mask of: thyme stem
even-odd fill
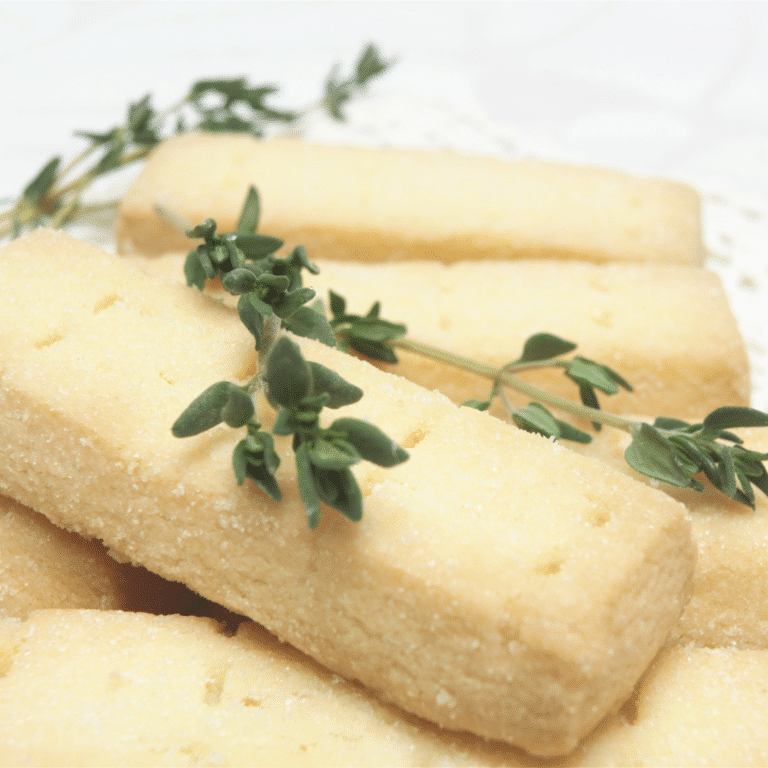
[[[546,391],[519,378],[513,373],[538,367],[543,367],[541,363],[532,364],[528,363],[512,364],[500,369],[408,338],[398,338],[389,342],[392,347],[404,349],[428,358],[442,362],[505,385],[536,400],[585,418],[632,434],[636,422],[576,402]]]

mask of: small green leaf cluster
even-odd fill
[[[525,341],[522,356],[504,368],[507,370],[520,370],[523,366],[533,363],[540,364],[545,362],[564,369],[564,374],[578,385],[581,402],[591,408],[600,409],[596,390],[609,395],[617,394],[620,387],[632,392],[632,386],[621,376],[609,367],[578,355],[567,361],[554,359],[576,349],[576,344],[549,333],[537,333]],[[599,430],[601,425],[596,421],[593,426]]]
[[[319,421],[323,407],[335,409],[360,401],[364,391],[325,366],[304,359],[297,344],[283,335],[274,345],[268,357],[263,378],[268,400],[278,410],[272,433],[279,436],[293,436],[298,485],[310,528],[315,528],[320,521],[321,502],[339,511],[351,520],[360,521],[363,511],[362,494],[350,467],[363,459],[385,467],[392,467],[406,460],[409,454],[377,427],[365,421],[348,417],[336,419],[329,427],[321,427]],[[233,428],[247,427],[247,434],[235,447],[232,460],[234,473],[239,486],[248,478],[271,498],[279,502],[283,495],[274,476],[281,462],[275,450],[272,434],[262,430],[248,388],[224,380],[209,387],[188,406],[172,426],[172,435],[180,438],[194,436],[224,423]]]
[[[409,454],[373,425],[353,418],[336,419],[327,429],[320,426],[320,415],[324,407],[336,409],[360,401],[364,392],[324,365],[305,361],[297,344],[286,337],[276,338],[279,325],[335,347],[335,335],[323,313],[305,305],[316,295],[313,289],[302,287],[302,269],[316,275],[319,269],[308,260],[305,249],[299,245],[286,259],[274,255],[284,243],[279,239],[256,234],[260,213],[259,195],[254,187],[249,188],[235,233],[216,234],[216,222],[210,218],[187,232],[187,236],[204,241],[187,256],[184,269],[188,284],[203,290],[208,279],[219,278],[228,292],[238,296],[238,315],[254,337],[256,349],[261,352],[261,371],[247,387],[223,381],[209,387],[186,408],[171,429],[175,437],[190,437],[223,423],[235,428],[247,427],[247,435],[233,450],[233,469],[239,486],[248,478],[275,501],[283,497],[274,475],[280,464],[272,435],[260,429],[251,392],[260,385],[277,415],[272,430],[274,435],[293,437],[298,484],[311,529],[319,524],[321,502],[336,509],[355,522],[362,517],[362,494],[350,467],[363,459],[389,467],[406,460]]]
[[[279,410],[273,429],[273,434],[293,437],[299,491],[306,511],[309,526],[314,529],[319,522],[321,502],[339,511],[354,522],[361,519],[363,508],[361,490],[350,468],[362,459],[390,468],[408,459],[408,453],[372,423],[352,418],[339,418],[324,429],[318,422],[322,407],[337,408],[357,402],[363,395],[363,391],[325,366],[304,359],[297,344],[284,336],[277,341],[268,359],[264,377],[267,398]]]
[[[233,468],[239,486],[248,478],[274,500],[280,502],[282,495],[274,476],[280,463],[271,434],[261,430],[261,426],[255,417],[255,408],[247,388],[227,381],[222,381],[212,385],[197,397],[181,414],[172,427],[172,434],[179,438],[195,436],[220,424],[224,423],[233,428],[247,427],[247,436],[238,443],[233,453]]]
[[[755,496],[753,486],[768,496],[768,474],[763,463],[768,457],[768,453],[760,453],[746,449],[741,439],[729,430],[740,427],[768,427],[768,414],[748,407],[729,406],[716,409],[701,422],[692,424],[675,418],[659,417],[652,424],[638,423],[631,429],[632,441],[625,452],[625,459],[629,465],[646,476],[677,486],[704,490],[704,485],[694,477],[701,474],[716,488],[732,499],[754,508]]]
[[[363,51],[356,64],[354,73],[347,79],[340,79],[338,65],[334,66],[325,81],[323,105],[330,115],[339,120],[345,120],[342,108],[352,97],[355,92],[365,87],[370,80],[384,72],[392,64],[383,59],[374,44],[369,44]]]
[[[321,98],[309,107],[296,110],[275,109],[267,100],[279,92],[275,85],[251,85],[246,78],[208,79],[195,82],[184,97],[163,111],[155,110],[150,93],[129,104],[124,123],[102,132],[76,131],[75,135],[88,141],[86,149],[63,169],[61,158],[57,156],[46,162],[29,183],[10,209],[0,213],[0,239],[7,235],[18,236],[21,232],[44,224],[56,227],[65,226],[78,218],[105,208],[114,208],[116,204],[86,205],[81,197],[95,179],[142,159],[159,143],[170,136],[192,131],[245,133],[259,137],[264,135],[268,127],[294,124],[310,111],[321,108],[340,121],[344,118],[341,107],[391,64],[382,59],[374,45],[368,43],[361,52],[352,75],[346,79],[339,79],[338,67],[334,67],[326,79]]]
[[[521,355],[501,369],[487,400],[469,400],[462,405],[480,410],[487,410],[496,397],[500,396],[511,419],[519,428],[551,438],[565,439],[581,443],[589,443],[593,439],[589,434],[554,416],[551,411],[539,402],[532,402],[521,408],[515,408],[510,404],[503,391],[504,378],[502,374],[512,374],[533,368],[550,367],[562,368],[566,376],[578,386],[582,404],[591,409],[600,410],[596,390],[610,395],[618,393],[620,386],[631,392],[632,387],[625,379],[609,367],[578,355],[569,360],[559,360],[561,356],[575,350],[577,345],[553,334],[544,332],[532,335],[525,341]],[[602,427],[599,422],[593,421],[594,428],[598,430]]]
[[[398,360],[393,349],[386,343],[406,335],[406,325],[383,320],[380,316],[380,303],[376,301],[365,316],[347,313],[345,299],[330,289],[329,300],[331,313],[330,326],[335,335],[338,347],[347,352],[353,350],[366,357],[395,364]]]
[[[616,372],[605,366],[578,356],[569,361],[556,360],[562,355],[574,351],[576,345],[551,334],[543,333],[529,337],[519,358],[496,372],[490,397],[486,400],[470,400],[463,405],[486,411],[497,396],[501,397],[511,418],[518,427],[550,438],[565,439],[586,443],[592,441],[590,435],[555,417],[541,402],[554,405],[573,414],[590,418],[597,429],[602,422],[631,433],[632,439],[625,452],[625,459],[630,467],[651,478],[679,487],[705,490],[697,476],[702,475],[717,489],[738,502],[754,508],[756,488],[768,496],[768,473],[763,462],[768,459],[768,454],[747,449],[740,438],[729,430],[740,427],[768,427],[768,414],[748,407],[729,406],[716,409],[700,423],[691,423],[675,418],[659,417],[651,424],[633,421],[600,411],[594,389],[614,395],[621,386],[631,391],[630,385]],[[581,405],[539,389],[516,378],[513,373],[539,366],[564,368],[567,375],[580,386]],[[506,398],[504,386],[536,396],[538,400],[516,410]],[[463,360],[462,366],[472,371],[472,365]],[[435,357],[435,350],[425,350]]]
[[[316,275],[319,270],[308,258],[306,250],[298,245],[286,258],[274,255],[283,245],[282,239],[256,233],[259,219],[259,197],[255,188],[251,187],[248,192],[235,233],[216,234],[216,221],[208,219],[185,233],[192,238],[202,238],[203,242],[188,254],[184,267],[187,284],[203,291],[207,280],[220,278],[224,288],[233,295],[239,296],[237,308],[241,320],[254,337],[256,349],[262,351],[274,338],[273,326],[276,320],[284,327],[300,335],[318,340],[330,346],[335,346],[335,336],[325,317],[306,304],[315,297],[315,290],[302,285],[302,269]]]
[[[279,89],[273,85],[251,86],[245,77],[231,79],[209,79],[195,82],[185,100],[194,113],[193,129],[209,132],[227,132],[246,133],[259,137],[264,135],[266,127],[271,123],[291,123],[296,121],[301,114],[296,111],[276,109],[265,104],[267,98],[277,93]],[[177,124],[177,132],[182,132],[189,129],[180,117],[181,122]]]
[[[604,365],[580,356],[575,356],[572,360],[564,362],[565,375],[578,384],[581,402],[588,407],[599,409],[600,405],[596,394],[596,390],[609,395],[618,394],[620,387],[632,392],[632,386],[615,371]],[[594,422],[593,426],[598,430],[602,427],[599,422]]]

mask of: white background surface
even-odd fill
[[[1,192],[15,191],[37,165],[41,152],[62,151],[62,139],[78,128],[94,130],[120,121],[127,102],[152,91],[158,106],[176,99],[193,80],[206,76],[247,74],[254,80],[281,83],[287,106],[312,101],[333,61],[350,64],[366,40],[376,41],[385,55],[398,58],[397,68],[374,88],[377,95],[392,93],[451,104],[470,114],[503,123],[514,136],[584,162],[618,166],[644,173],[693,178],[768,196],[768,3],[758,2],[470,2],[0,2],[0,72],[4,93],[0,131]]]
[[[754,405],[768,410],[764,339],[768,337],[768,32],[768,2],[215,2],[0,2],[0,197],[16,195],[52,154],[73,155],[84,145],[71,134],[76,130],[103,131],[123,121],[127,103],[151,92],[158,108],[174,102],[198,78],[246,75],[254,84],[275,83],[282,87],[274,106],[297,107],[314,101],[333,62],[339,62],[347,72],[365,42],[374,41],[386,57],[396,57],[397,65],[371,88],[368,98],[349,108],[349,125],[315,124],[313,138],[444,146],[511,157],[532,154],[625,169],[643,175],[663,175],[695,183],[704,196],[709,266],[722,274],[749,345],[757,391]]]

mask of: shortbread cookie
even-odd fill
[[[634,392],[601,398],[605,409],[620,412],[642,401],[647,411],[697,420],[720,404],[747,404],[747,361],[743,343],[718,277],[708,271],[657,265],[602,265],[542,262],[436,264],[428,262],[374,265],[319,261],[320,273],[311,282],[326,299],[329,287],[348,297],[348,311],[364,314],[377,298],[384,298],[383,317],[407,323],[410,337],[498,366],[515,356],[528,333],[547,329],[579,342],[578,352],[613,366],[635,385]],[[768,500],[759,492],[754,512],[716,492],[683,491],[665,485],[661,488],[688,505],[700,549],[695,592],[673,636],[708,646],[768,647],[768,601],[765,597],[765,574],[768,570]],[[456,402],[485,397],[491,386],[486,380],[398,349],[399,364],[382,366],[430,389],[438,389]],[[631,471],[622,456],[630,437],[621,431],[603,429],[587,446],[565,443],[584,454],[604,460],[644,481],[649,479]],[[155,277],[182,282],[184,254],[168,254],[158,257],[131,257],[131,262]],[[561,395],[577,398],[575,385],[558,372],[532,380]],[[748,445],[768,452],[768,429],[746,430]],[[210,283],[212,295],[231,304],[235,298]],[[510,393],[513,402],[526,402]]]
[[[514,742],[537,754],[565,754],[606,714],[619,706],[666,637],[688,598],[696,553],[683,507],[660,492],[539,437],[525,433],[323,345],[301,339],[305,357],[329,366],[367,393],[360,402],[333,413],[369,419],[410,452],[410,459],[394,468],[355,467],[366,505],[362,522],[356,524],[327,509],[317,530],[309,530],[298,493],[290,447],[282,437],[276,443],[282,462],[277,477],[285,498],[278,506],[252,486],[237,487],[231,471],[231,453],[242,432],[221,427],[183,441],[172,436],[170,427],[189,402],[216,380],[248,378],[255,366],[252,338],[231,311],[191,289],[150,279],[119,260],[63,234],[40,230],[0,250],[0,330],[0,481],[8,494],[42,512],[54,522],[104,540],[111,547],[166,578],[182,581],[199,593],[257,621],[338,673],[358,680],[404,708],[447,727]],[[263,402],[258,416],[267,429],[273,418]]]
[[[213,216],[222,232],[233,230],[250,184],[258,187],[264,207],[260,231],[283,239],[291,246],[303,244],[315,258],[374,261],[428,259],[450,262],[464,259],[573,258],[595,261],[650,261],[694,265],[703,262],[698,195],[689,185],[657,179],[639,179],[617,171],[534,160],[514,162],[450,152],[330,146],[283,138],[265,141],[246,136],[201,134],[173,137],[156,148],[120,205],[117,240],[120,252],[154,254],[185,247],[183,233],[155,213],[156,204],[193,225]]]
[[[713,489],[703,492],[663,485],[663,489],[671,496],[683,502],[689,510],[695,538],[699,549],[693,595],[680,621],[673,630],[670,640],[714,647],[768,648],[768,592],[765,587],[768,570],[768,498],[757,489],[754,510],[729,499]],[[633,471],[622,458],[630,439],[627,434],[616,430],[604,430],[587,446],[572,445],[582,454],[597,458],[647,483],[654,482]],[[768,452],[768,428],[733,429],[741,437],[748,448],[761,452]]]
[[[768,652],[675,648],[660,653],[620,713],[604,721],[573,755],[559,760],[537,760],[509,746],[441,729],[377,701],[361,687],[344,681],[248,621],[240,626],[236,637],[226,637],[211,620],[96,611],[43,611],[21,624],[0,624],[0,765],[153,766],[165,765],[272,766],[548,766],[762,766],[768,761],[768,713],[764,683],[768,675]]]
[[[616,412],[653,413],[688,418],[722,405],[749,404],[749,366],[745,346],[719,277],[711,271],[665,265],[637,264],[595,265],[570,261],[464,262],[447,265],[426,261],[390,264],[365,264],[319,260],[320,273],[308,280],[328,309],[329,288],[346,298],[349,313],[365,314],[375,301],[382,301],[382,318],[406,324],[410,339],[499,368],[519,355],[528,336],[545,330],[577,343],[575,353],[610,366],[631,383],[634,391],[599,397],[605,409]],[[471,399],[485,399],[492,388],[490,380],[405,350],[396,350],[400,363],[381,367],[430,389],[437,389],[459,404]],[[578,399],[578,387],[557,368],[524,373],[521,378],[570,399]],[[143,270],[156,276],[184,282],[183,254],[156,257],[133,257]],[[509,394],[512,403],[526,405],[531,398]],[[236,299],[220,289],[216,296],[234,305]],[[492,412],[504,415],[498,402]]]

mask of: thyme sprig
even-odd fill
[[[184,268],[187,284],[202,291],[209,280],[219,279],[226,290],[239,297],[237,309],[241,320],[253,337],[259,356],[259,371],[245,386],[224,380],[211,385],[186,408],[171,428],[175,437],[191,437],[224,423],[235,429],[246,428],[246,435],[233,450],[232,464],[237,483],[242,486],[247,478],[276,502],[283,498],[275,476],[280,464],[273,436],[292,436],[298,485],[310,528],[315,528],[320,520],[321,502],[341,512],[352,521],[360,521],[363,511],[362,494],[351,468],[363,459],[388,468],[407,460],[409,454],[375,425],[349,417],[337,419],[327,427],[320,426],[320,415],[324,407],[335,409],[360,401],[363,391],[324,365],[305,360],[298,345],[279,332],[282,328],[336,347],[335,335],[324,315],[308,305],[316,291],[302,285],[302,269],[316,275],[319,269],[309,260],[303,246],[298,246],[286,257],[275,256],[284,241],[256,232],[261,207],[257,191],[252,186],[247,195],[235,233],[217,234],[215,220],[208,219],[187,231],[189,238],[203,238],[203,242],[188,254]],[[263,430],[256,413],[256,396],[261,390],[277,413],[271,434]]]
[[[658,417],[650,424],[603,411],[596,392],[612,395],[623,389],[632,392],[632,385],[617,372],[607,366],[579,355],[563,358],[578,347],[575,343],[546,332],[534,334],[525,341],[520,356],[500,368],[407,338],[405,325],[381,320],[379,302],[364,316],[347,313],[345,298],[330,290],[331,326],[341,342],[363,354],[369,348],[373,359],[396,362],[395,349],[402,349],[491,379],[491,391],[486,399],[473,399],[462,404],[485,412],[498,397],[511,421],[521,429],[552,439],[588,443],[592,441],[592,435],[555,415],[550,408],[589,420],[596,431],[604,425],[630,433],[632,439],[624,454],[627,464],[641,474],[674,486],[702,491],[706,488],[699,478],[703,477],[728,497],[754,508],[756,488],[768,496],[768,473],[763,462],[768,461],[768,454],[749,450],[731,429],[742,427],[768,427],[768,414],[748,407],[732,406],[717,408],[700,423],[690,423],[676,418]],[[558,368],[577,385],[580,403],[551,393],[520,378],[517,374],[541,368]],[[523,407],[514,407],[506,393],[506,388],[528,395],[533,400]],[[369,327],[376,344],[368,347]],[[353,345],[358,333],[363,343],[359,346]]]
[[[279,334],[281,328],[377,360],[396,364],[398,348],[486,377],[493,383],[488,398],[465,401],[464,406],[486,411],[498,397],[511,421],[520,428],[551,439],[590,443],[592,435],[555,415],[550,408],[590,421],[596,431],[604,425],[628,432],[632,439],[623,456],[630,467],[650,478],[679,487],[704,491],[703,477],[726,496],[754,508],[756,488],[768,496],[767,454],[747,449],[732,428],[768,426],[768,414],[748,407],[718,407],[699,424],[662,416],[650,424],[602,411],[597,392],[610,396],[633,386],[614,369],[578,354],[567,357],[577,349],[577,344],[547,332],[534,334],[525,341],[520,356],[499,368],[406,338],[407,325],[382,319],[380,302],[375,302],[364,316],[348,312],[345,298],[331,290],[329,296],[330,321],[316,304],[308,305],[316,296],[313,289],[302,286],[302,271],[319,272],[300,245],[286,257],[275,256],[284,243],[280,239],[256,233],[260,211],[259,193],[250,188],[235,233],[217,234],[215,222],[210,219],[187,231],[187,235],[204,241],[188,255],[184,269],[188,284],[203,290],[208,280],[219,279],[226,290],[238,297],[238,314],[253,336],[262,361],[259,373],[246,387],[219,381],[199,396],[177,420],[172,432],[179,437],[195,434],[222,423],[247,430],[247,436],[236,446],[232,461],[238,484],[249,478],[275,501],[282,498],[274,476],[279,464],[272,437],[255,418],[254,395],[262,389],[277,413],[272,434],[292,437],[299,489],[310,527],[318,525],[321,501],[355,521],[362,516],[362,497],[350,467],[363,459],[388,467],[405,460],[409,455],[375,426],[353,419],[337,419],[327,429],[320,426],[320,413],[324,407],[336,408],[358,401],[364,393],[326,367],[304,360],[297,345]],[[545,368],[560,368],[578,389],[579,402],[551,393],[518,377],[521,372]],[[515,408],[506,394],[507,388],[529,396],[532,402]]]
[[[629,433],[632,439],[624,454],[627,464],[645,476],[678,487],[702,491],[706,488],[699,478],[704,477],[718,490],[733,500],[754,508],[755,488],[768,496],[768,473],[764,464],[768,454],[749,450],[731,429],[746,427],[768,427],[768,413],[744,406],[728,406],[715,409],[699,423],[690,423],[673,417],[658,417],[650,424],[603,411],[600,407],[595,390],[610,395],[632,387],[619,374],[606,366],[579,356],[564,361],[561,356],[577,349],[575,344],[548,333],[540,333],[532,336],[525,342],[522,355],[500,369],[405,338],[399,338],[389,342],[394,348],[405,349],[477,374],[493,381],[488,399],[468,401],[463,405],[486,411],[496,397],[500,398],[509,417],[519,428],[551,438],[587,443],[593,439],[590,434],[555,416],[550,407],[590,420],[595,428],[606,425]],[[516,374],[539,367],[561,367],[579,388],[581,403],[550,393],[519,378]],[[534,400],[524,407],[515,408],[505,395],[505,387],[529,396]]]
[[[365,316],[346,312],[346,299],[331,290],[329,294],[329,305],[331,313],[330,326],[336,338],[337,346],[344,351],[349,352],[353,350],[369,358],[395,364],[398,360],[389,342],[404,336],[406,332],[406,325],[399,323],[393,323],[380,318],[381,302],[375,302]]]
[[[270,101],[280,93],[275,85],[252,85],[244,78],[200,80],[192,85],[186,95],[162,111],[155,108],[149,93],[128,106],[124,123],[102,132],[76,131],[75,136],[87,140],[88,146],[66,165],[60,155],[46,161],[8,209],[0,212],[0,240],[8,236],[16,237],[24,231],[43,225],[61,228],[98,211],[115,208],[117,203],[86,204],[83,196],[96,180],[144,159],[155,146],[168,137],[192,131],[247,133],[260,138],[271,128],[295,126],[311,112],[324,111],[339,121],[344,119],[343,106],[393,63],[383,59],[375,45],[367,44],[359,56],[350,75],[345,78],[340,77],[339,65],[335,65],[325,80],[321,96],[308,106],[298,109],[277,109]]]
[[[624,455],[629,466],[650,478],[679,487],[703,490],[702,476],[726,496],[754,508],[756,488],[768,496],[767,454],[747,449],[732,428],[768,425],[768,414],[746,407],[719,407],[698,424],[663,416],[650,424],[603,411],[597,393],[612,395],[632,385],[610,367],[577,354],[566,358],[578,345],[550,333],[537,333],[526,339],[519,357],[499,368],[406,338],[407,325],[382,319],[380,302],[375,302],[364,316],[348,312],[345,297],[329,291],[330,321],[316,305],[308,306],[316,292],[302,285],[302,269],[316,275],[319,271],[300,245],[287,257],[275,256],[284,243],[279,239],[256,233],[260,207],[257,190],[250,188],[235,233],[217,234],[213,219],[187,231],[188,236],[203,239],[203,243],[189,253],[184,268],[188,284],[203,290],[208,280],[219,278],[230,294],[239,295],[238,312],[266,362],[248,386],[219,381],[199,396],[172,427],[177,437],[195,434],[224,422],[235,428],[246,427],[247,435],[234,450],[233,466],[238,484],[249,478],[275,501],[282,497],[273,475],[279,465],[273,439],[256,420],[253,396],[263,386],[268,400],[278,412],[272,434],[293,437],[298,483],[310,527],[318,526],[321,502],[337,509],[353,521],[362,516],[362,497],[350,467],[362,459],[390,467],[405,460],[408,455],[375,426],[353,419],[337,419],[327,429],[319,426],[322,407],[336,408],[358,401],[363,392],[324,366],[304,360],[297,344],[277,335],[281,327],[376,360],[397,363],[396,349],[403,349],[477,374],[493,382],[488,398],[469,400],[463,405],[486,411],[498,397],[511,421],[521,429],[552,439],[589,443],[591,434],[556,416],[550,408],[589,420],[596,431],[605,425],[630,433],[631,441]],[[579,402],[546,391],[520,378],[518,374],[540,368],[558,368],[576,385]],[[506,394],[506,387],[529,396],[532,402],[515,408]]]

